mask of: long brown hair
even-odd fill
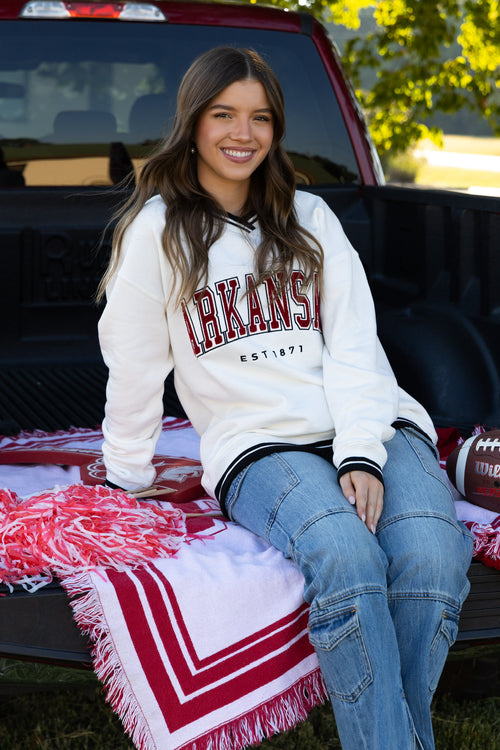
[[[229,85],[240,80],[253,79],[263,84],[273,114],[274,136],[269,154],[251,176],[247,208],[257,216],[261,228],[262,240],[256,252],[256,285],[275,273],[286,285],[295,263],[304,271],[306,285],[310,284],[315,273],[322,274],[323,251],[317,240],[299,224],[294,207],[295,181],[294,168],[281,143],[285,130],[284,99],[279,82],[268,64],[254,50],[218,47],[203,54],[194,61],[182,79],[177,96],[177,108],[171,133],[146,161],[138,177],[135,189],[118,213],[113,238],[113,249],[110,263],[98,289],[98,299],[103,297],[107,283],[116,270],[122,246],[124,233],[149,198],[158,193],[166,203],[166,220],[162,238],[163,249],[172,267],[175,279],[180,279],[177,301],[190,297],[205,282],[210,248],[223,232],[225,213],[212,196],[203,189],[197,178],[197,158],[193,150],[194,133],[200,116],[212,100]]]

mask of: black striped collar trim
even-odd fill
[[[226,211],[224,218],[227,223],[237,227],[243,229],[248,232],[253,231],[256,227],[257,216],[253,213],[249,213],[244,216],[237,216]]]

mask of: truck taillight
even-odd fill
[[[26,18],[48,18],[52,19],[75,18],[92,18],[143,21],[165,21],[166,19],[163,13],[154,4],[131,3],[127,2],[116,3],[77,2],[46,0],[32,0],[26,4],[21,12],[20,16]]]
[[[118,18],[122,9],[121,5],[116,3],[100,4],[72,2],[66,5],[67,8],[71,17],[76,17],[85,18],[89,17],[110,18]]]

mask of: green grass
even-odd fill
[[[500,750],[500,698],[490,698],[478,701],[465,703],[455,700],[449,696],[443,696],[437,700],[433,712],[433,720],[437,750]],[[294,731],[285,733],[261,744],[261,750],[331,750],[341,747],[335,727],[334,719],[329,708],[325,706],[314,710],[306,723]]]
[[[99,687],[94,686],[92,692],[75,688],[0,697],[0,747],[5,750],[133,750],[134,746],[124,733],[119,720],[110,710],[105,702]]]
[[[109,710],[99,687],[95,686],[92,692],[72,689],[0,697],[0,747],[4,750],[133,750],[134,746],[124,734],[119,719]],[[433,711],[433,720],[436,738],[436,750],[498,750],[500,746],[500,697],[492,697],[474,701],[461,701],[444,694],[437,699]],[[313,710],[308,720],[295,729],[276,736],[262,743],[259,750],[331,750],[341,747],[330,707],[324,706]]]
[[[103,690],[91,672],[76,671],[12,661],[0,660],[0,749],[5,750],[133,750],[134,746],[124,734],[120,721],[112,712],[104,699]],[[433,705],[433,720],[436,738],[436,750],[500,750],[500,696],[498,674],[500,656],[493,657],[450,660],[445,671],[443,686]],[[341,747],[330,707],[326,705],[313,710],[308,720],[293,730],[277,735],[261,744],[260,750],[333,750]],[[486,693],[486,697],[475,699],[459,697],[465,693]],[[450,694],[449,687],[457,687],[454,697]]]

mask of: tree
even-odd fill
[[[443,135],[439,129],[425,124],[437,112],[454,113],[465,107],[482,115],[490,124],[494,132],[500,136],[500,13],[498,0],[347,0],[272,0],[273,4],[300,10],[307,9],[322,21],[341,24],[351,29],[359,29],[361,14],[369,12],[374,20],[372,30],[362,36],[358,35],[348,41],[343,52],[344,64],[355,86],[357,95],[368,121],[373,140],[381,156],[390,151],[392,155],[405,151],[423,137],[429,137],[439,144]],[[368,88],[362,86],[363,73],[368,69],[375,72],[375,82]]]

